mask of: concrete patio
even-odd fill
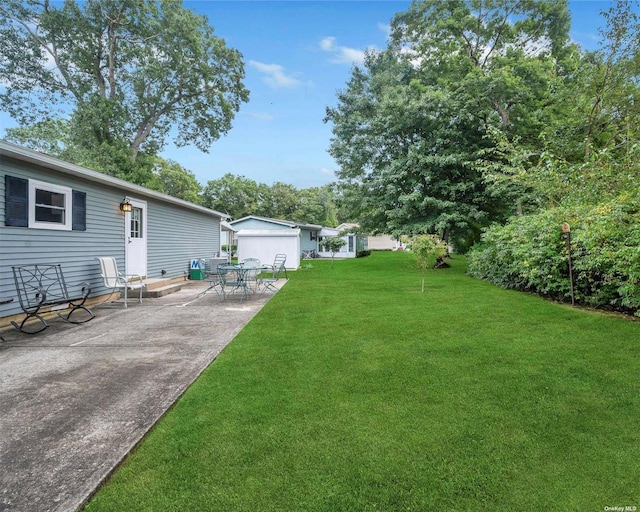
[[[96,318],[88,323],[75,325],[56,319],[45,332],[30,336],[11,330],[2,331],[6,341],[0,345],[0,511],[70,511],[79,509],[154,424],[272,296],[269,292],[262,298],[256,295],[242,302],[233,298],[221,303],[214,290],[198,298],[207,283],[196,280],[177,293],[154,299],[145,299],[142,304],[131,300],[128,310],[112,304],[95,307]]]

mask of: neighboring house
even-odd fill
[[[23,264],[61,264],[69,289],[86,280],[92,287],[92,297],[109,293],[102,284],[97,256],[115,256],[121,273],[145,275],[149,278],[179,278],[187,276],[191,259],[212,258],[220,253],[221,220],[227,215],[143,187],[0,140],[0,296],[16,297],[11,267]],[[20,305],[15,301],[9,304],[0,305],[0,318],[20,313]],[[131,204],[131,212],[122,212],[121,204]]]
[[[287,254],[287,268],[298,268],[301,256],[308,253],[317,253],[319,236],[322,226],[256,216],[249,216],[228,222],[236,231],[235,235],[237,239],[238,251],[238,259],[241,260],[250,257],[257,257],[258,252],[265,254],[260,260],[266,263],[270,262],[265,255],[270,254],[280,246],[281,250],[275,253]],[[282,231],[298,230],[299,243],[295,248],[289,239],[290,233],[285,235]],[[244,243],[240,241],[249,232],[261,232],[258,236],[253,233],[251,243],[247,238]],[[260,248],[260,245],[268,244],[272,249],[268,252]],[[268,237],[273,238],[267,243]],[[278,238],[283,238],[279,242]]]
[[[391,235],[379,234],[381,235],[369,236],[368,239],[368,248],[372,250],[401,250],[404,248],[403,244],[400,240],[394,239]]]
[[[332,254],[323,247],[322,242],[323,238],[333,237],[345,233],[342,237],[345,243],[334,256],[336,258],[355,258],[358,252],[367,250],[368,246],[368,239],[367,235],[357,234],[358,224],[344,223],[335,228],[322,228],[320,235],[318,255],[321,257],[332,257]]]

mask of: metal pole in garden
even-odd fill
[[[566,242],[568,255],[568,265],[570,281],[570,286],[571,300],[572,306],[575,305],[574,291],[573,274],[572,268],[571,245],[571,233],[569,224],[565,222],[562,225],[562,230],[565,235]]]

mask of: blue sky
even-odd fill
[[[251,92],[249,103],[243,105],[235,119],[230,134],[214,143],[207,155],[193,148],[167,149],[164,156],[174,159],[193,172],[202,184],[231,172],[269,185],[276,181],[292,184],[298,188],[318,186],[334,181],[336,165],[327,152],[331,135],[331,125],[323,123],[326,107],[336,105],[336,91],[345,87],[354,64],[360,62],[367,48],[385,49],[389,23],[394,14],[405,10],[411,3],[407,1],[198,1],[185,1],[185,7],[207,15],[218,36],[243,54],[246,67],[246,85]],[[584,0],[571,3],[572,17],[572,37],[584,47],[591,47],[598,42],[599,11],[608,6],[609,2]]]
[[[336,103],[336,91],[345,86],[354,63],[360,63],[367,48],[385,48],[390,19],[395,13],[403,10],[411,3],[403,1],[240,1],[185,1],[185,7],[207,15],[218,36],[224,38],[228,45],[239,50],[245,58],[246,85],[250,91],[250,101],[242,107],[235,119],[232,131],[213,145],[209,154],[199,154],[192,149],[167,150],[163,154],[177,161],[195,173],[201,183],[218,178],[228,172],[268,184],[279,181],[301,188],[323,185],[334,180],[335,164],[327,152],[332,126],[323,123],[326,107]]]
[[[326,107],[336,105],[336,91],[346,86],[353,65],[360,62],[367,48],[385,48],[389,22],[395,13],[403,11],[411,4],[407,1],[305,0],[276,1],[262,0],[246,1],[184,0],[184,6],[207,16],[217,35],[244,55],[246,75],[245,84],[250,91],[250,101],[242,105],[228,135],[215,142],[207,154],[192,147],[178,148],[169,145],[163,153],[163,157],[172,159],[194,173],[202,185],[227,173],[244,176],[260,183],[271,184],[278,181],[291,184],[298,188],[320,186],[334,181],[335,164],[327,152],[332,126],[323,123]],[[585,48],[593,49],[598,41],[597,28],[603,24],[599,12],[611,4],[606,1],[581,0],[571,2],[572,20],[571,37]],[[3,127],[15,126],[10,119],[0,113],[0,138],[4,132]]]

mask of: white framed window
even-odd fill
[[[35,180],[29,180],[29,228],[41,229],[68,230],[72,230],[72,189],[68,187],[57,185]]]

